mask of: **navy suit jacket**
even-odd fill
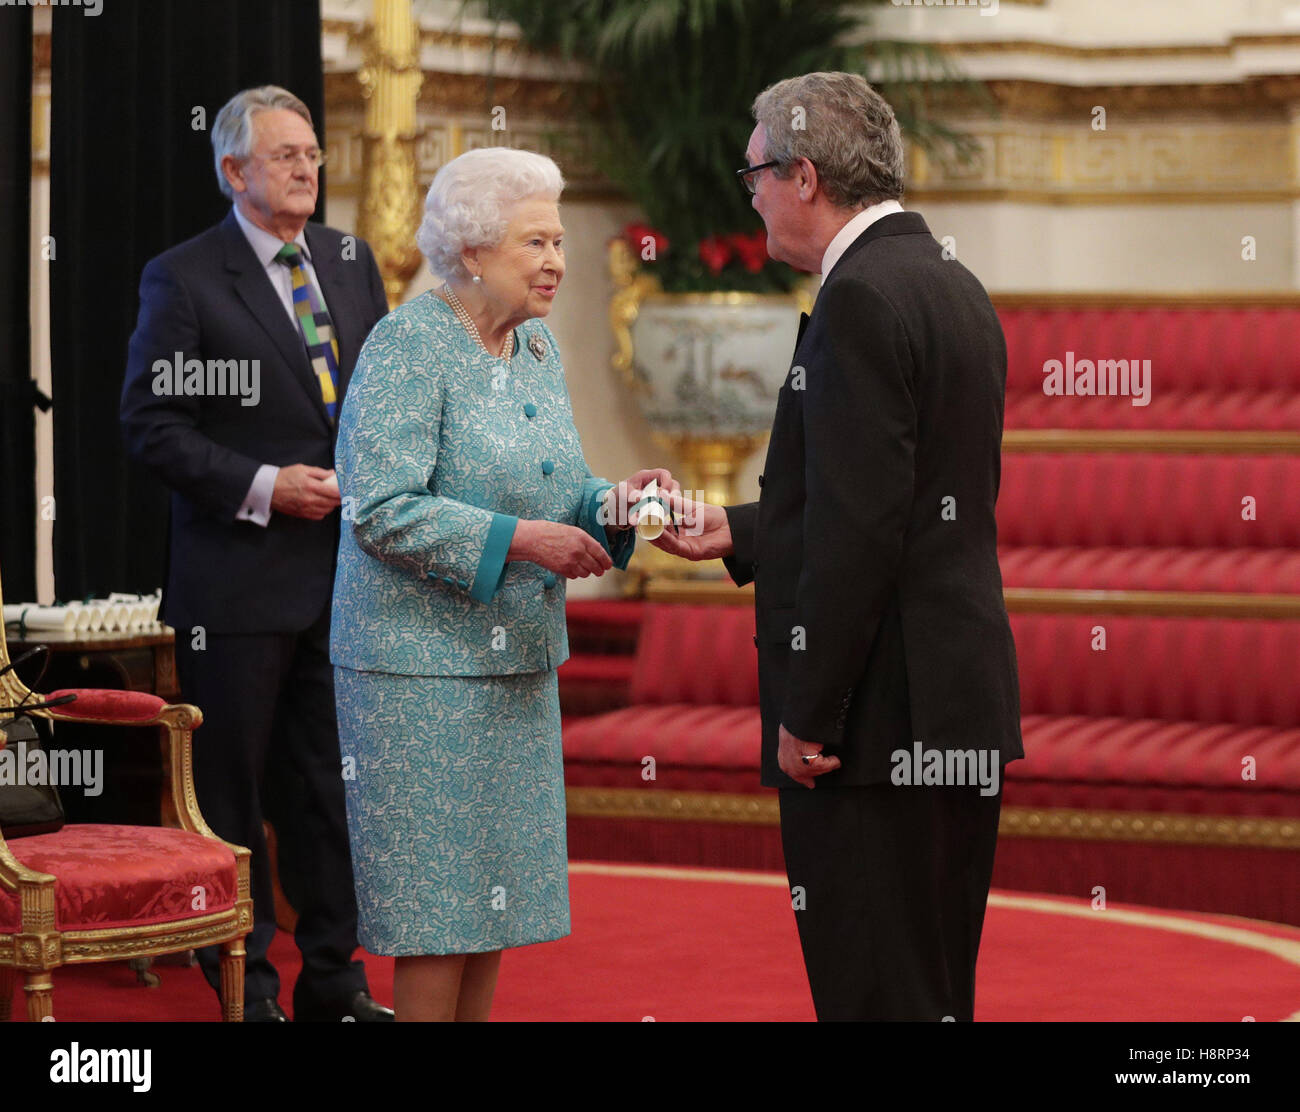
[[[304,630],[322,615],[330,602],[339,530],[338,510],[317,522],[274,512],[267,527],[235,519],[259,466],[302,464],[333,468],[335,430],[329,418],[302,338],[231,211],[220,224],[150,260],[141,275],[139,320],[130,341],[120,412],[127,452],[152,470],[172,490],[168,572],[161,616],[184,635],[196,624],[213,633],[284,633]],[[307,224],[305,234],[313,266],[334,326],[339,350],[339,403],[365,338],[388,309],[382,281],[371,251],[363,240],[321,225]],[[180,395],[157,390],[156,361],[257,360],[259,392],[256,405],[246,405],[237,393]]]
[[[780,390],[758,502],[727,508],[735,554],[724,562],[738,584],[754,580],[763,742],[762,784],[794,787],[777,765],[779,726],[841,758],[842,769],[818,777],[818,784],[862,785],[890,780],[894,754],[920,742],[927,751],[997,750],[999,765],[1023,756],[1015,650],[1002,592],[995,519],[1006,374],[1006,346],[998,317],[980,282],[956,260],[946,258],[919,213],[901,212],[876,220],[854,241],[825,278],[810,319],[801,328],[786,384]]]

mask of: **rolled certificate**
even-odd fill
[[[34,631],[47,630],[76,631],[77,614],[66,607],[43,607],[34,605],[6,604],[3,608],[4,623],[20,623],[28,629]]]
[[[638,537],[646,541],[653,541],[662,534],[666,525],[668,513],[667,508],[659,493],[656,480],[652,480],[643,490],[641,500],[633,507],[633,511],[639,515],[636,527]]]
[[[90,607],[79,601],[72,601],[67,604],[67,608],[75,615],[76,619],[75,629],[79,632],[86,632],[91,630],[94,619],[94,615]]]

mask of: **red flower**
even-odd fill
[[[729,237],[714,236],[701,241],[698,248],[698,253],[701,260],[713,275],[717,276],[732,257],[732,245]]]
[[[757,273],[762,269],[768,259],[765,230],[761,229],[751,235],[737,234],[728,237],[731,246],[744,268],[751,273]]]
[[[643,261],[651,261],[668,250],[669,244],[667,237],[644,223],[634,222],[624,226],[623,235],[637,256]],[[653,252],[648,259],[646,248],[653,243]]]

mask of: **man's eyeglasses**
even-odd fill
[[[303,151],[289,150],[278,151],[270,155],[262,156],[263,160],[278,168],[287,168],[296,165],[299,159],[305,157],[309,165],[319,168],[327,162],[327,154],[319,148],[311,148]]]
[[[759,172],[765,169],[772,168],[780,165],[780,161],[770,161],[752,166],[747,166],[737,171],[737,175],[744,187],[751,195],[756,193],[756,188],[754,177]]]

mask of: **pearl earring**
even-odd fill
[[[479,275],[475,275],[472,277],[472,281],[477,284],[477,283],[481,283],[481,278]]]

